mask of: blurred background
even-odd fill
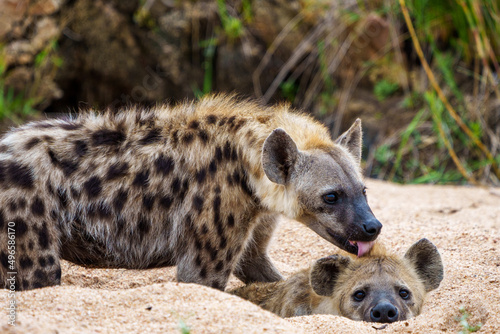
[[[233,92],[271,105],[286,100],[295,107],[306,110],[327,125],[335,138],[358,117],[362,118],[364,130],[364,165],[367,176],[404,183],[430,183],[500,185],[500,89],[499,85],[500,27],[500,0],[401,0],[397,1],[269,0],[0,0],[0,129],[4,132],[10,127],[30,120],[77,112],[81,109],[116,109],[133,103],[148,106],[164,102],[173,103],[215,92]]]

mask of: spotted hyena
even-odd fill
[[[288,317],[315,314],[330,314],[344,316],[354,320],[362,320],[370,322],[391,322],[408,319],[419,314],[427,292],[437,288],[443,278],[443,267],[438,250],[428,239],[422,239],[410,247],[402,259],[388,253],[377,243],[365,257],[353,259],[347,256],[335,255],[320,259],[313,264],[311,268],[296,273],[285,281],[266,283],[255,283],[236,289],[231,292],[283,317]]]
[[[267,256],[267,246],[280,214],[299,220],[329,241],[350,252],[361,254],[367,251],[382,228],[368,206],[359,165],[361,154],[361,125],[359,120],[334,142],[326,128],[306,115],[289,110],[288,106],[262,107],[255,103],[224,96],[211,96],[198,102],[148,109],[132,108],[116,113],[87,111],[75,119],[32,122],[9,132],[0,140],[0,277],[2,282],[15,270],[18,289],[28,289],[60,284],[60,258],[79,264],[106,267],[141,268],[177,265],[177,279],[183,282],[194,282],[223,289],[231,272],[245,282],[278,280],[282,278]],[[14,231],[16,246],[15,257],[8,253],[8,231]]]

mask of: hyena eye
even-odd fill
[[[333,192],[331,193],[330,193],[323,195],[323,200],[328,204],[334,204],[338,201],[339,197],[337,193]]]
[[[365,195],[366,197],[367,192],[367,188],[365,188],[367,187],[363,188],[362,192],[364,196]]]
[[[401,289],[399,292],[400,297],[406,300],[407,299],[410,297],[410,293],[409,291],[405,289]]]
[[[363,300],[365,297],[365,292],[361,290],[356,291],[353,295],[353,298],[354,300],[359,302]]]

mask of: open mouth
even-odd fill
[[[375,242],[376,241],[365,242],[359,241],[349,240],[335,233],[329,228],[325,229],[329,235],[334,239],[334,243],[339,247],[348,252],[356,255],[360,257],[369,252]]]

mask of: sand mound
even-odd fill
[[[184,323],[194,333],[324,333],[331,332],[348,333],[413,332],[418,333],[457,332],[463,328],[456,319],[461,315],[459,308],[463,307],[470,314],[469,325],[484,324],[479,332],[500,334],[500,190],[465,187],[419,186],[402,186],[376,181],[368,181],[369,202],[375,214],[384,225],[380,238],[389,248],[402,255],[413,242],[423,237],[430,239],[440,250],[445,265],[445,277],[439,289],[430,293],[421,315],[416,318],[387,325],[358,322],[335,316],[319,315],[282,319],[244,300],[203,286],[175,283],[175,268],[145,270],[103,269],[84,268],[67,262],[63,263],[63,285],[59,286],[17,293],[17,327],[7,325],[7,310],[2,306],[0,333],[179,333]],[[311,261],[336,252],[336,248],[296,222],[283,221],[271,249],[271,257],[285,276],[308,265]],[[232,277],[228,289],[242,284]],[[2,293],[2,305],[7,305],[7,291]]]

